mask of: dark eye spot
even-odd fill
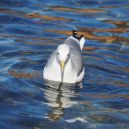
[[[69,57],[70,55],[71,54],[66,55]]]

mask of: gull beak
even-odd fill
[[[64,73],[65,62],[62,60],[60,66],[61,64],[61,83],[63,83]]]
[[[62,59],[61,64],[61,70],[64,71],[64,61]]]

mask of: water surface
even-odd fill
[[[129,0],[68,0],[70,1],[63,0],[57,1],[59,0],[39,0],[35,1],[31,0],[25,1],[27,0],[0,0],[0,81],[0,129],[81,129],[129,129]],[[42,77],[42,71],[51,52],[69,36],[71,35],[73,29],[77,29],[79,33],[84,35],[86,39],[86,43],[83,52],[85,72],[85,76],[81,85],[74,86],[70,85],[64,85],[59,89],[58,85],[52,83],[51,85],[47,86]]]

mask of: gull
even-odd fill
[[[44,68],[43,73],[43,78],[46,80],[50,81],[54,81],[64,83],[77,83],[81,82],[84,76],[84,71],[82,55],[82,50],[85,43],[85,39],[82,34],[80,37],[74,29],[73,31],[73,35],[67,38],[64,42],[64,43],[59,45],[56,50],[52,53],[47,62],[47,63]]]

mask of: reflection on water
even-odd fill
[[[35,1],[31,0],[26,1],[24,0],[0,0],[0,78],[0,129],[81,129],[129,129],[129,48],[129,0],[121,0],[117,1],[111,0],[71,0],[67,1],[63,0],[48,0],[50,1],[42,0]],[[73,29],[77,29],[79,33],[84,35],[86,39],[86,44],[83,52],[85,72],[85,76],[81,86],[73,86],[65,84],[60,87],[58,84],[45,82],[42,77],[42,71],[51,52],[69,36],[71,35]]]
[[[48,114],[48,117],[52,120],[59,120],[64,114],[64,110],[65,108],[69,108],[73,106],[73,105],[77,103],[77,102],[70,99],[76,96],[76,92],[74,90],[74,85],[67,84],[63,84],[52,82],[48,82],[46,83],[47,87],[48,88],[44,89],[44,93],[45,97],[46,98],[48,102],[47,105],[51,107],[52,107],[52,112],[51,110]]]

